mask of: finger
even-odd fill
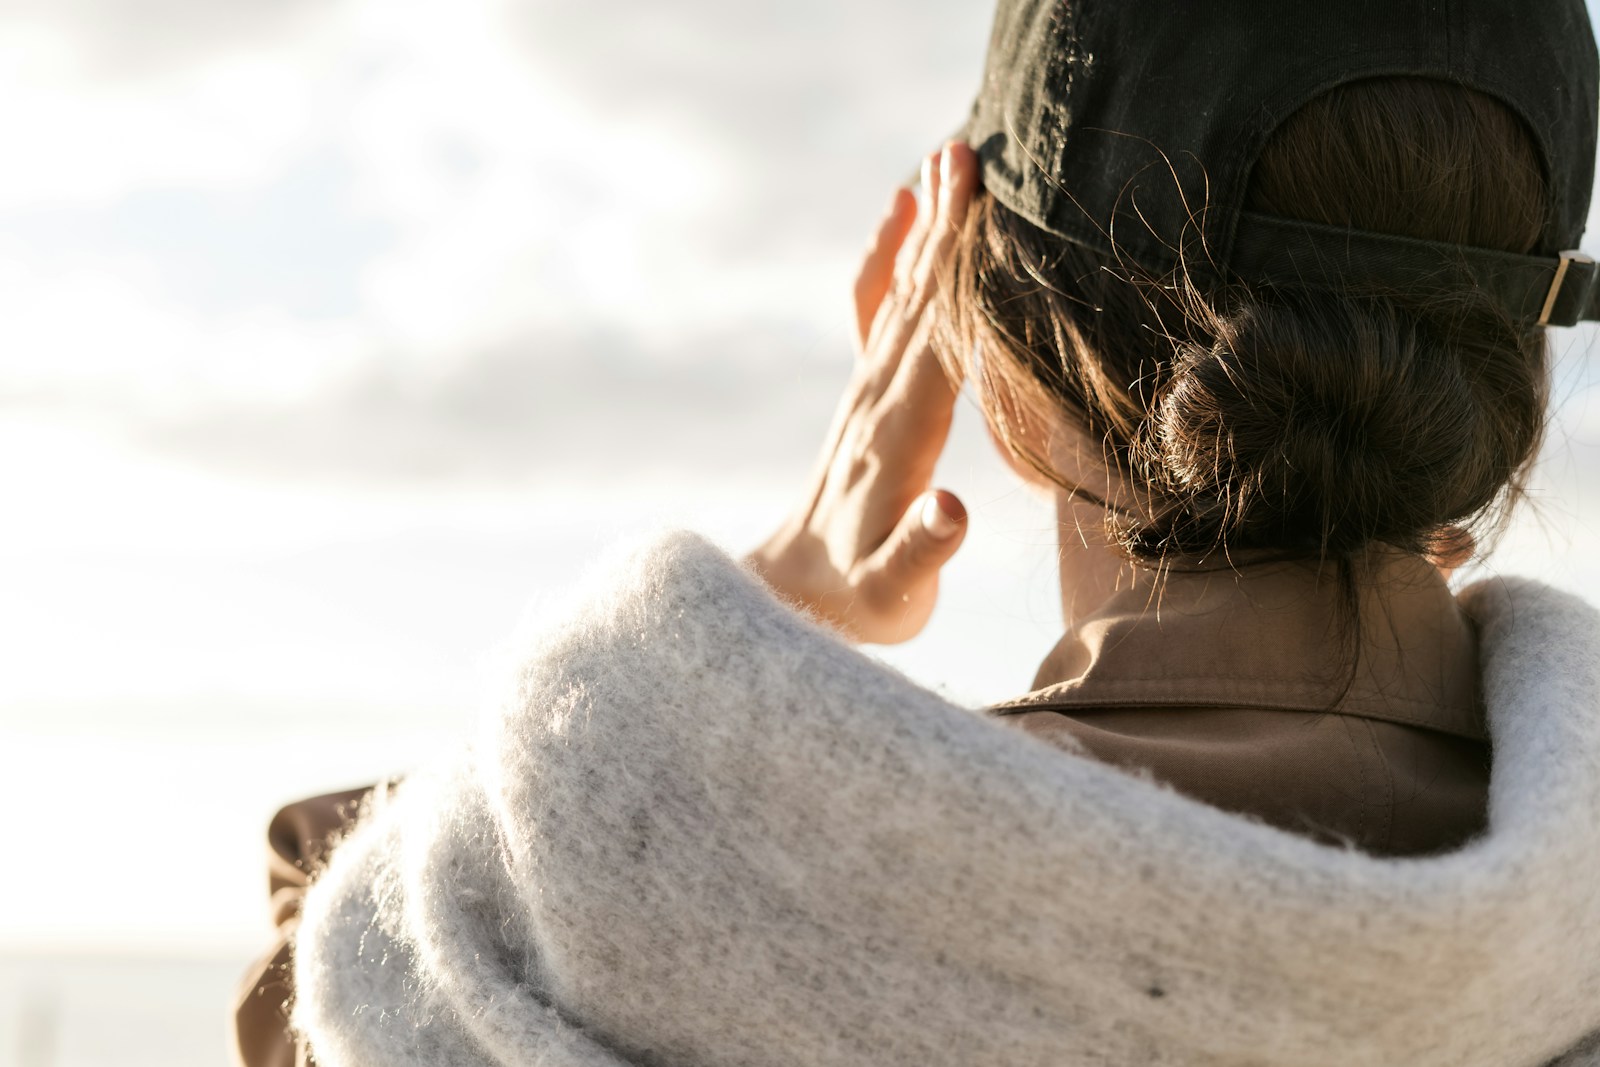
[[[894,465],[913,485],[930,478],[950,432],[959,385],[949,377],[929,342],[929,319],[925,316],[907,349],[894,377],[875,404],[881,427],[880,447],[893,458]]]
[[[946,270],[978,182],[976,156],[967,145],[953,141],[940,152],[938,172],[942,176],[934,182],[937,208],[919,251],[919,261],[909,279],[897,281],[896,289],[881,309],[869,342],[882,364],[879,388],[885,396],[895,390],[894,379],[907,370],[908,351],[914,351],[914,338],[926,329],[925,313]],[[908,369],[917,377],[911,388],[899,391],[916,395],[915,403],[922,404],[927,390],[938,391],[939,371],[927,361],[915,361],[917,365]],[[933,364],[938,360],[929,352]]]
[[[977,158],[968,146],[959,142],[949,142],[940,155],[938,193],[936,199],[936,209],[929,232],[919,251],[919,260],[913,273],[914,293],[913,301],[926,301],[932,294],[938,274],[948,260],[965,219],[977,182]]]
[[[854,286],[854,300],[858,329],[858,343],[864,351],[876,315],[893,280],[896,258],[917,216],[916,196],[908,189],[897,189],[888,211],[880,223],[861,265]]]
[[[977,156],[970,146],[960,141],[947,142],[941,162],[941,180],[940,185],[943,213],[948,223],[954,230],[958,230],[964,225],[968,207],[979,183]]]
[[[920,311],[915,282],[917,267],[922,258],[922,250],[933,230],[939,195],[942,149],[931,154],[923,160],[921,181],[922,191],[917,207],[917,217],[897,256],[893,282],[873,321],[862,350],[876,353],[881,365],[874,376],[880,393],[891,381],[913,331]]]
[[[916,266],[920,260],[922,248],[931,229],[936,208],[940,175],[940,161],[941,151],[936,150],[923,159],[921,167],[920,189],[917,200],[917,213],[916,220],[897,258],[895,279],[896,289],[903,291],[908,290]]]
[[[932,211],[924,210],[902,250],[897,266],[895,289],[876,325],[879,332],[899,331],[898,346],[906,344],[934,290],[937,273],[949,259],[978,183],[977,160],[970,147],[960,142],[950,142],[938,153],[925,161],[925,171],[931,171]]]
[[[879,402],[892,420],[912,425],[926,446],[941,451],[951,421],[960,383],[952,378],[928,340],[928,321],[926,317],[902,361],[893,380]]]
[[[915,323],[915,315],[908,318],[906,311],[913,289],[913,275],[920,258],[920,250],[931,230],[939,181],[939,151],[924,158],[921,167],[921,191],[916,203],[916,217],[896,256],[893,278],[888,291],[880,303],[862,344],[861,355],[870,359],[863,382],[863,390],[870,400],[880,397],[892,382]]]
[[[945,490],[935,490],[920,495],[907,510],[888,539],[868,560],[859,586],[862,598],[880,610],[889,610],[936,580],[941,569],[953,556],[963,542],[968,524],[966,510],[955,495]]]

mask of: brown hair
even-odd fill
[[[1136,562],[1172,563],[1245,550],[1348,561],[1376,541],[1418,552],[1440,552],[1458,527],[1498,517],[1518,490],[1541,437],[1547,386],[1544,330],[1513,324],[1481,293],[1428,289],[1361,293],[1238,287],[1202,289],[1179,270],[1156,279],[1053,236],[983,195],[975,200],[943,288],[940,351],[972,379],[994,434],[1013,455],[1071,492],[1084,491],[1050,466],[1050,425],[1065,414],[1103,448],[1106,466],[1133,498],[1105,502],[1114,538]],[[1535,249],[1546,227],[1549,203],[1537,154],[1520,121],[1496,100],[1455,85],[1412,77],[1348,83],[1319,97],[1276,130],[1259,155],[1246,200],[1250,210],[1329,224],[1519,252]]]

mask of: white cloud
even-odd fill
[[[313,84],[306,74],[308,40],[294,39],[270,49],[248,49],[127,81],[99,78],[81,38],[82,27],[7,23],[0,48],[0,89],[9,105],[0,111],[0,138],[8,145],[6,167],[0,171],[0,215],[47,206],[104,204],[137,188],[158,185],[197,189],[238,188],[258,182],[287,164],[291,153],[304,143],[313,115]]]
[[[164,62],[131,62],[109,44],[92,3],[11,12],[6,35],[32,59],[0,68],[0,91],[23,104],[0,113],[0,135],[16,150],[0,181],[0,271],[9,282],[0,334],[0,394],[100,401],[108,389],[147,415],[257,397],[272,403],[342,387],[356,364],[426,379],[486,348],[522,345],[537,360],[542,337],[600,328],[633,332],[639,352],[681,353],[708,329],[776,317],[844,317],[848,263],[860,238],[851,212],[801,197],[804,190],[837,188],[839,175],[807,180],[804,166],[771,152],[784,130],[809,112],[839,69],[809,62],[770,72],[753,45],[772,46],[780,69],[797,58],[759,35],[725,50],[769,88],[747,102],[706,98],[727,79],[702,41],[651,49],[677,20],[649,15],[649,5],[616,1],[578,20],[613,43],[592,60],[611,73],[600,83],[580,77],[562,37],[539,35],[534,53],[512,23],[528,7],[421,0],[353,0],[331,8],[298,10],[266,34],[203,30],[163,52]],[[219,215],[266,214],[277,187],[315,158],[333,158],[345,174],[303,212],[328,222],[324,254],[304,243],[286,249],[222,227],[218,240],[181,243],[147,223],[134,239],[112,231],[156,194],[177,230],[217,229]],[[344,266],[355,301],[336,322],[300,313],[282,279],[316,270],[324,258]],[[259,289],[213,308],[174,281],[208,276]],[[745,144],[716,124],[743,111],[769,135]],[[770,85],[784,77],[804,87],[774,113]],[[356,232],[357,225],[379,227],[381,249]]]
[[[370,342],[351,322],[299,321],[274,308],[264,306],[218,318],[198,317],[166,292],[152,262],[135,256],[109,254],[74,257],[63,264],[41,259],[0,240],[0,322],[5,341],[0,348],[0,398],[13,406],[31,400],[85,404],[109,413],[147,418],[192,414],[196,407],[225,402],[286,403],[315,394],[364,365]]]

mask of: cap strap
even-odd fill
[[[1442,290],[1476,288],[1490,297],[1515,321],[1529,325],[1571,326],[1582,320],[1600,320],[1600,269],[1592,258],[1578,251],[1563,252],[1557,257],[1526,256],[1508,252],[1335,227],[1243,211],[1229,261],[1230,273],[1247,283],[1318,288],[1412,291],[1431,288]]]
[[[1559,263],[1538,320],[1537,325],[1570,325],[1571,323],[1555,322],[1555,314],[1565,295],[1569,304],[1581,301],[1573,321],[1593,315],[1585,315],[1585,310],[1591,310],[1596,294],[1594,282],[1596,277],[1595,260],[1578,250],[1566,250],[1559,253]]]

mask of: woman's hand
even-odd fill
[[[978,182],[976,157],[965,144],[951,143],[922,162],[923,205],[906,189],[898,190],[861,267],[854,289],[860,354],[800,508],[748,561],[780,594],[797,601],[857,640],[888,644],[907,640],[922,630],[937,598],[939,571],[963,542],[966,510],[951,492],[930,490],[934,468],[947,439],[959,384],[950,380],[929,345],[929,308]]]

